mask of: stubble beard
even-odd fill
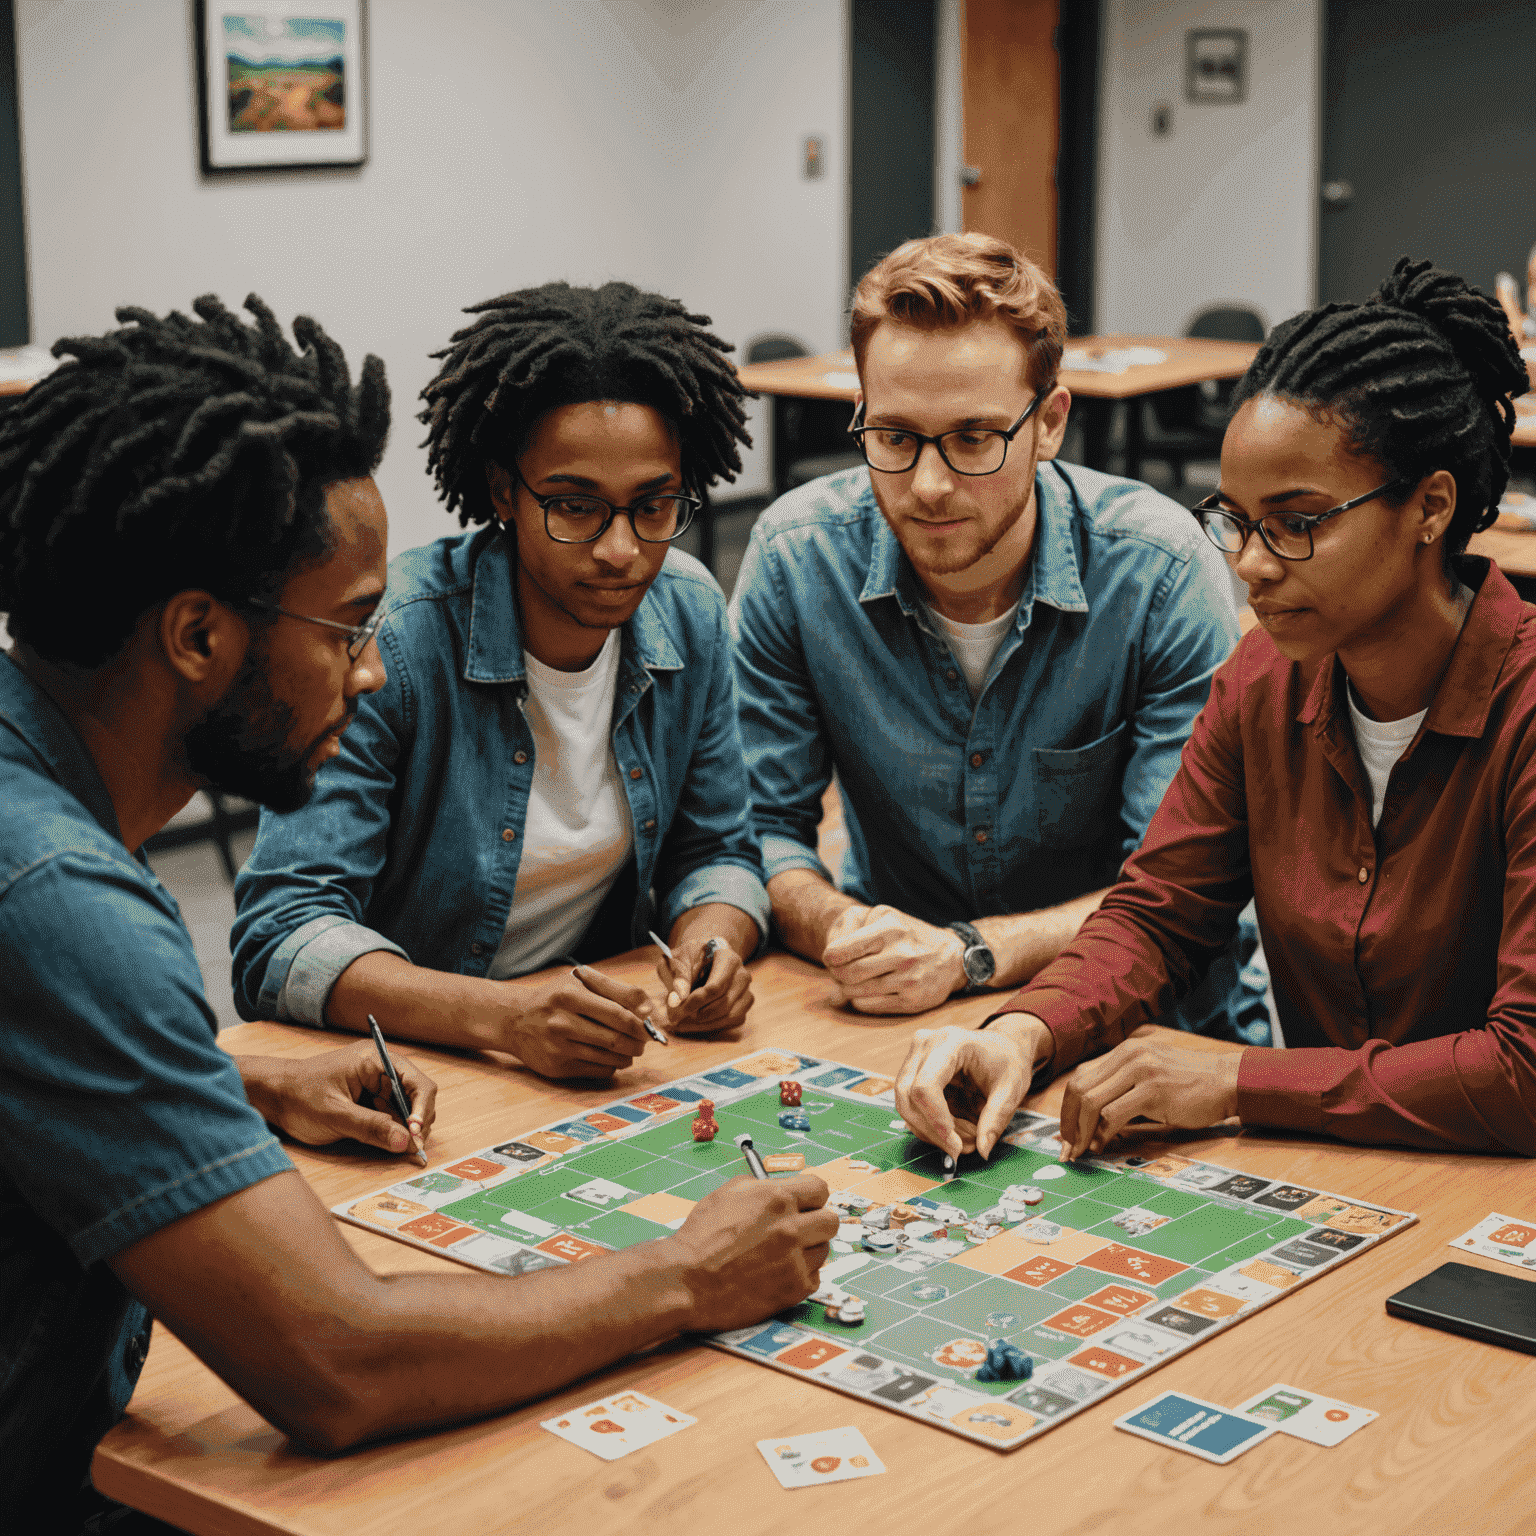
[[[1023,494],[994,529],[983,536],[980,546],[965,552],[957,550],[952,556],[933,558],[915,546],[916,542],[903,537],[903,532],[876,496],[880,510],[914,568],[920,572],[938,576],[955,575],[968,569],[990,554],[1018,523],[1028,509],[1034,488],[1034,475],[1031,471]]]

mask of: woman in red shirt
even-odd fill
[[[913,1129],[951,1152],[990,1149],[1034,1079],[1068,1072],[1061,1127],[1064,1157],[1096,1152],[1134,1117],[1194,1128],[1227,1118],[1369,1142],[1536,1154],[1536,616],[1489,560],[1463,555],[1469,536],[1492,523],[1506,482],[1515,395],[1529,387],[1518,351],[1499,306],[1452,275],[1404,258],[1369,302],[1326,305],[1277,327],[1238,387],[1222,454],[1221,490],[1194,510],[1245,582],[1259,623],[1222,668],[1144,843],[1076,940],[980,1030],[918,1031],[898,1085],[898,1103]],[[1161,1030],[1128,1038],[1190,988],[1226,943],[1249,896],[1255,898],[1285,1047],[1208,1055],[1172,1047]]]

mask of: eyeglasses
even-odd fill
[[[904,473],[915,467],[925,444],[933,443],[947,466],[957,474],[974,477],[994,474],[1003,467],[1010,443],[1051,390],[1041,390],[1013,425],[1007,430],[969,427],[956,429],[930,437],[900,428],[863,426],[863,405],[848,430],[855,438],[869,467],[884,473]]]
[[[272,612],[298,620],[340,631],[348,636],[346,648],[349,659],[356,663],[374,636],[384,616],[382,603],[362,626],[351,626],[327,619],[300,614],[275,604],[250,598],[244,606]]]
[[[627,506],[617,506],[598,496],[565,494],[540,498],[514,466],[515,477],[544,513],[546,532],[553,541],[569,544],[591,543],[601,538],[617,515],[627,516],[637,540],[648,543],[667,543],[681,536],[702,504],[697,497],[671,493],[649,496]]]
[[[1192,510],[1204,533],[1217,548],[1227,555],[1240,554],[1253,530],[1257,530],[1265,546],[1280,559],[1297,563],[1310,559],[1314,552],[1313,534],[1318,525],[1407,483],[1396,480],[1319,514],[1276,512],[1251,521],[1220,507],[1218,492],[1202,500]]]

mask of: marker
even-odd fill
[[[946,1183],[953,1181],[957,1173],[956,1159],[948,1153],[944,1153],[942,1159],[942,1181]]]
[[[396,1109],[405,1124],[415,1153],[424,1167],[429,1164],[415,1131],[410,1124],[410,1106],[397,1071],[387,1052],[383,1035],[375,1017],[369,1013],[368,1022],[379,1057],[389,1080]]]
[[[646,1016],[640,1021],[651,1039],[664,1046],[670,1045],[668,1037],[656,1026],[650,1017]],[[579,980],[579,970],[583,964],[570,955],[561,955],[556,958],[571,965],[573,975]]]
[[[755,1179],[766,1180],[769,1176],[761,1158],[754,1148],[752,1137],[747,1133],[735,1137],[735,1143],[741,1151],[749,1169]]]
[[[706,941],[701,956],[701,968],[690,984],[691,988],[707,982],[712,970],[713,961],[721,946],[721,942],[718,938],[712,937]],[[648,930],[648,935],[670,962],[673,958],[673,952],[668,944],[653,930]]]

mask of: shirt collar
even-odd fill
[[[1035,489],[1037,525],[1035,539],[1015,624],[1020,633],[1029,625],[1034,601],[1041,601],[1067,613],[1088,611],[1073,533],[1073,500],[1071,491],[1053,465],[1042,464],[1037,467]],[[870,561],[860,603],[893,596],[908,617],[917,616],[924,601],[916,573],[882,514],[870,488],[861,493],[879,519],[874,532]]]
[[[1458,558],[1458,575],[1476,593],[1445,671],[1432,698],[1422,729],[1444,735],[1477,739],[1485,730],[1492,704],[1494,687],[1522,619],[1523,601],[1504,575],[1487,557],[1463,556]],[[1336,654],[1320,667],[1298,719],[1299,723],[1332,722],[1344,699],[1342,669]]]
[[[469,638],[463,670],[465,681],[485,683],[524,682],[526,673],[515,587],[515,565],[510,540],[495,529],[488,529],[474,558]],[[622,652],[647,670],[680,670],[684,665],[663,618],[658,589],[665,573],[665,565],[634,615],[623,626]]]
[[[29,678],[8,655],[0,654],[0,723],[24,743],[57,783],[78,799],[109,835],[120,842],[122,834],[110,795],[83,740],[50,696]]]

